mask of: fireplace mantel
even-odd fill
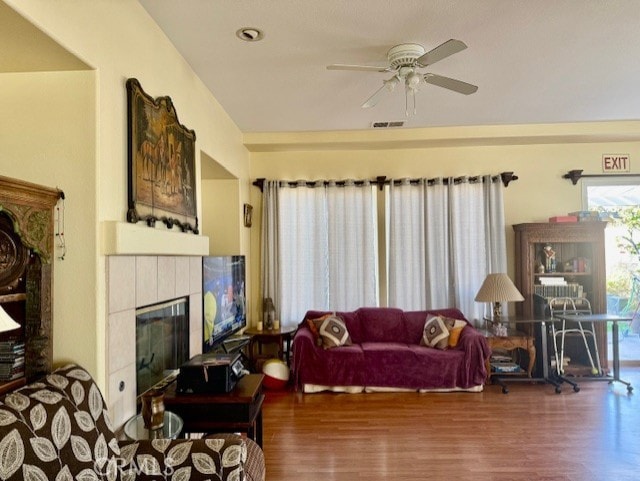
[[[209,237],[180,232],[177,228],[170,230],[161,226],[153,228],[147,226],[115,221],[103,221],[102,225],[103,229],[103,255],[179,255],[198,256],[209,255]]]

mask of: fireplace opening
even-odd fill
[[[136,309],[136,390],[138,396],[159,383],[176,372],[180,365],[189,360],[189,330],[188,297]]]

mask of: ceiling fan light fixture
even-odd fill
[[[261,41],[264,37],[264,32],[258,28],[252,27],[244,27],[236,30],[236,36],[240,39],[244,41],[251,42]]]
[[[384,84],[389,92],[393,92],[398,84],[400,80],[396,77],[391,77],[393,78],[384,81]]]
[[[419,74],[415,71],[413,71],[407,75],[406,80],[406,86],[412,90],[416,90],[420,82],[421,78],[420,74]]]

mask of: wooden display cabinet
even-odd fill
[[[513,225],[515,233],[515,283],[524,297],[524,302],[516,303],[516,312],[520,317],[534,319],[545,315],[544,297],[575,297],[574,293],[579,290],[581,295],[589,300],[593,313],[606,313],[606,305],[605,222],[594,221],[592,222],[560,223],[529,223]],[[607,337],[605,324],[597,324],[596,333],[601,364],[604,369],[607,365]],[[553,279],[564,278],[572,289],[554,291],[552,286],[548,291],[541,287],[541,278]],[[548,272],[544,248],[548,244],[555,252],[555,272]],[[576,363],[583,364],[584,347],[575,346],[575,349],[569,349],[569,356],[575,359]],[[571,342],[578,339],[571,339],[567,346],[571,348]]]
[[[13,319],[20,324],[22,328],[0,334],[0,341],[25,341],[25,356],[24,377],[6,382],[0,381],[0,393],[12,389],[26,381],[30,381],[51,371],[52,359],[52,271],[54,207],[63,193],[59,190],[0,176],[0,303]]]

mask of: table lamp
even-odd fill
[[[11,318],[11,317],[4,309],[0,304],[0,332],[6,332],[14,330],[20,328],[21,326]]]
[[[493,273],[487,275],[475,298],[477,302],[493,302],[493,322],[495,326],[500,326],[502,317],[501,306],[501,302],[515,302],[524,301],[523,297],[506,273]],[[498,327],[496,327],[497,330],[502,330]]]

